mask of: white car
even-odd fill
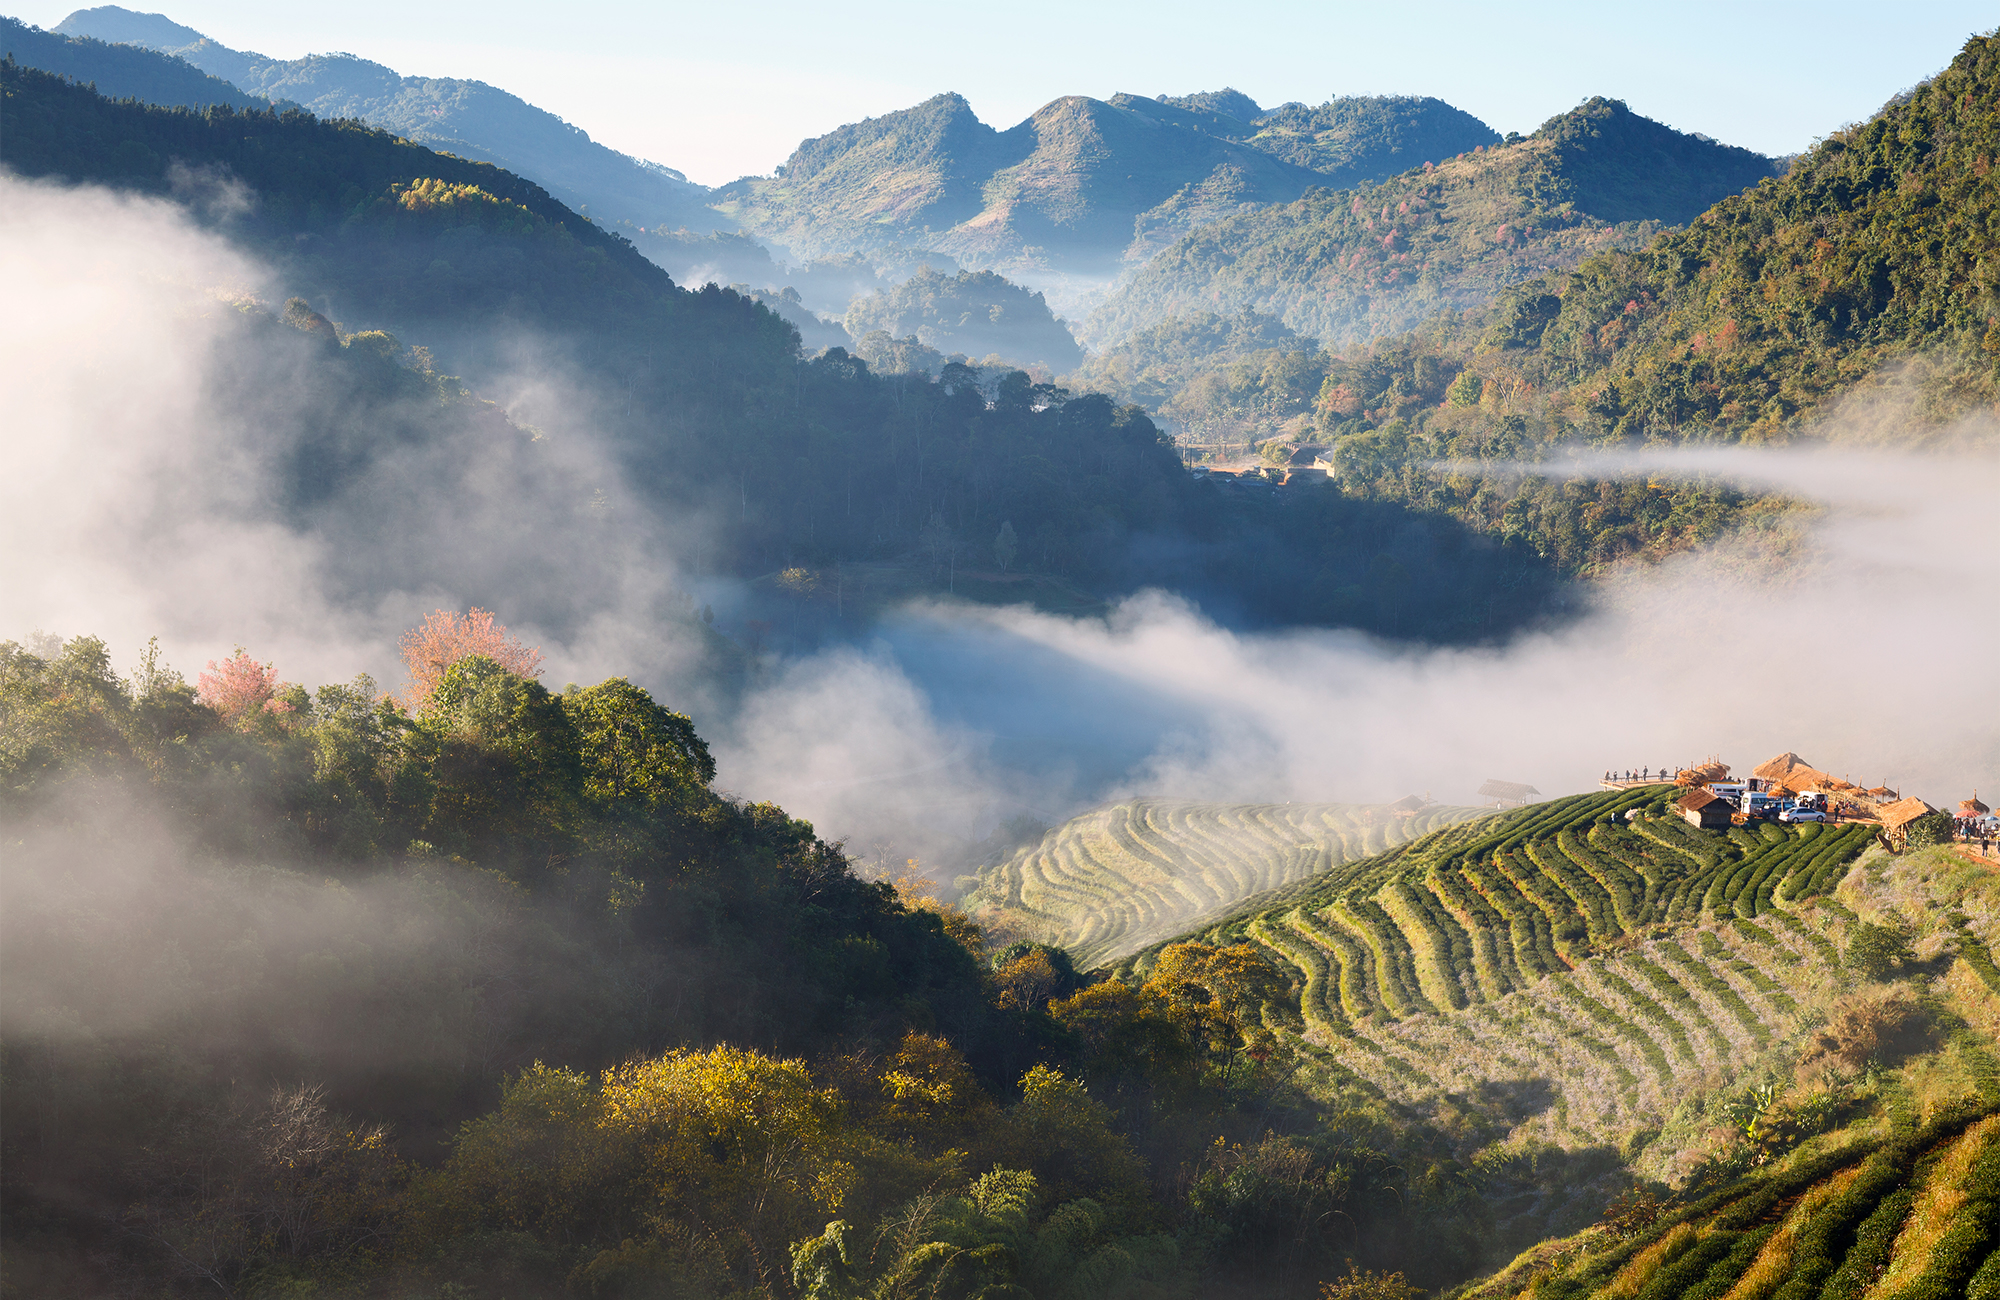
[[[1779,821],[1789,823],[1822,822],[1826,821],[1826,814],[1821,810],[1809,808],[1788,808],[1779,812]]]

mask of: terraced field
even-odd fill
[[[1313,803],[1244,805],[1141,799],[1092,811],[1051,830],[1039,842],[980,872],[980,888],[966,900],[967,909],[990,920],[998,915],[1070,950],[1080,968],[1108,963],[1193,928],[1260,893],[1305,880],[1417,839],[1443,826],[1492,814],[1487,809],[1433,805],[1405,817],[1380,806]]]
[[[2000,1299],[2000,1119],[1990,1094],[1920,1124],[1907,1119],[1883,1135],[1838,1135],[1794,1154],[1775,1168],[1668,1212],[1640,1230],[1621,1234],[1601,1228],[1538,1247],[1495,1278],[1468,1291],[1463,1300],[1533,1295],[1539,1300],[1583,1300],[1587,1297],[1635,1297],[1639,1300],[1727,1297],[1738,1300],[1824,1296],[1898,1300]]]
[[[1296,977],[1297,1003],[1266,1007],[1266,1020],[1298,1040],[1331,1080],[1358,1082],[1391,1103],[1465,1130],[1471,1150],[1508,1135],[1551,1141],[1569,1149],[1592,1144],[1628,1147],[1707,1082],[1731,1079],[1824,1008],[1843,985],[1838,952],[1853,914],[1826,896],[1872,840],[1869,828],[1765,827],[1706,833],[1662,812],[1662,791],[1658,788],[1565,798],[1439,832],[1264,895],[1188,937],[1219,943],[1253,940]],[[1122,960],[1115,973],[1140,978],[1164,944]]]

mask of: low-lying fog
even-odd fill
[[[1589,788],[1607,768],[1676,765],[1714,753],[1742,767],[1789,748],[1828,770],[1941,802],[2000,787],[2000,455],[1990,438],[1947,456],[1858,450],[1666,452],[1577,468],[1599,472],[1709,475],[1791,492],[1821,504],[1802,546],[1746,545],[1624,574],[1599,586],[1581,618],[1495,650],[1396,646],[1338,630],[1238,635],[1166,594],[1137,596],[1102,620],[947,604],[912,605],[849,644],[765,666],[744,695],[719,690],[675,592],[675,528],[633,505],[584,433],[557,436],[543,473],[493,473],[436,450],[404,450],[376,483],[304,522],[275,510],[271,448],[304,412],[277,393],[244,411],[218,376],[235,309],[215,289],[283,304],[284,286],[170,205],[0,179],[0,272],[11,293],[0,336],[9,363],[9,465],[0,478],[0,638],[95,633],[128,665],[151,634],[189,675],[239,644],[309,686],[367,671],[396,686],[395,638],[431,608],[485,605],[547,654],[550,685],[627,674],[693,714],[718,751],[721,788],[781,803],[867,858],[940,862],[1020,813],[1049,822],[1090,803],[1137,792],[1226,800],[1385,800],[1411,792],[1466,803],[1487,777],[1530,783],[1549,795]],[[524,362],[522,385],[561,385]]]

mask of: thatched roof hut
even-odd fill
[[[1495,799],[1506,803],[1524,804],[1540,796],[1539,790],[1530,785],[1493,779],[1488,779],[1476,792],[1482,797]]]
[[[1920,798],[1910,797],[1884,807],[1877,814],[1884,828],[1883,835],[1894,845],[1905,845],[1907,841],[1910,824],[1923,817],[1938,811]]]
[[[1703,785],[1713,782],[1726,780],[1731,770],[1729,765],[1720,761],[1717,757],[1711,756],[1701,763],[1676,773],[1676,782],[1685,785]]]
[[[1795,753],[1785,752],[1753,768],[1753,775],[1761,780],[1773,791],[1801,792],[1829,788],[1834,779],[1828,774],[1812,767]]]
[[[1992,810],[1979,799],[1975,790],[1971,798],[1961,801],[1958,807],[1957,816],[1961,819],[1967,819],[1986,816]]]

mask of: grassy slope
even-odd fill
[[[1092,317],[1085,335],[1101,345],[1173,314],[1254,308],[1331,345],[1403,330],[1440,311],[1476,307],[1510,285],[1569,266],[1608,248],[1638,245],[1665,223],[1689,220],[1711,203],[1769,176],[1771,164],[1759,155],[1682,135],[1600,98],[1554,119],[1524,141],[1458,156],[1357,191],[1313,193],[1292,204],[1239,216],[1193,234],[1160,256]]]
[[[1114,961],[1197,925],[1257,894],[1340,867],[1450,823],[1479,815],[1479,809],[1435,806],[1409,818],[1395,817],[1374,806],[1334,804],[1229,805],[1142,798],[1096,810],[1054,828],[1038,843],[981,872],[981,886],[966,905],[986,919],[1030,931],[1070,948],[1080,967]]]

